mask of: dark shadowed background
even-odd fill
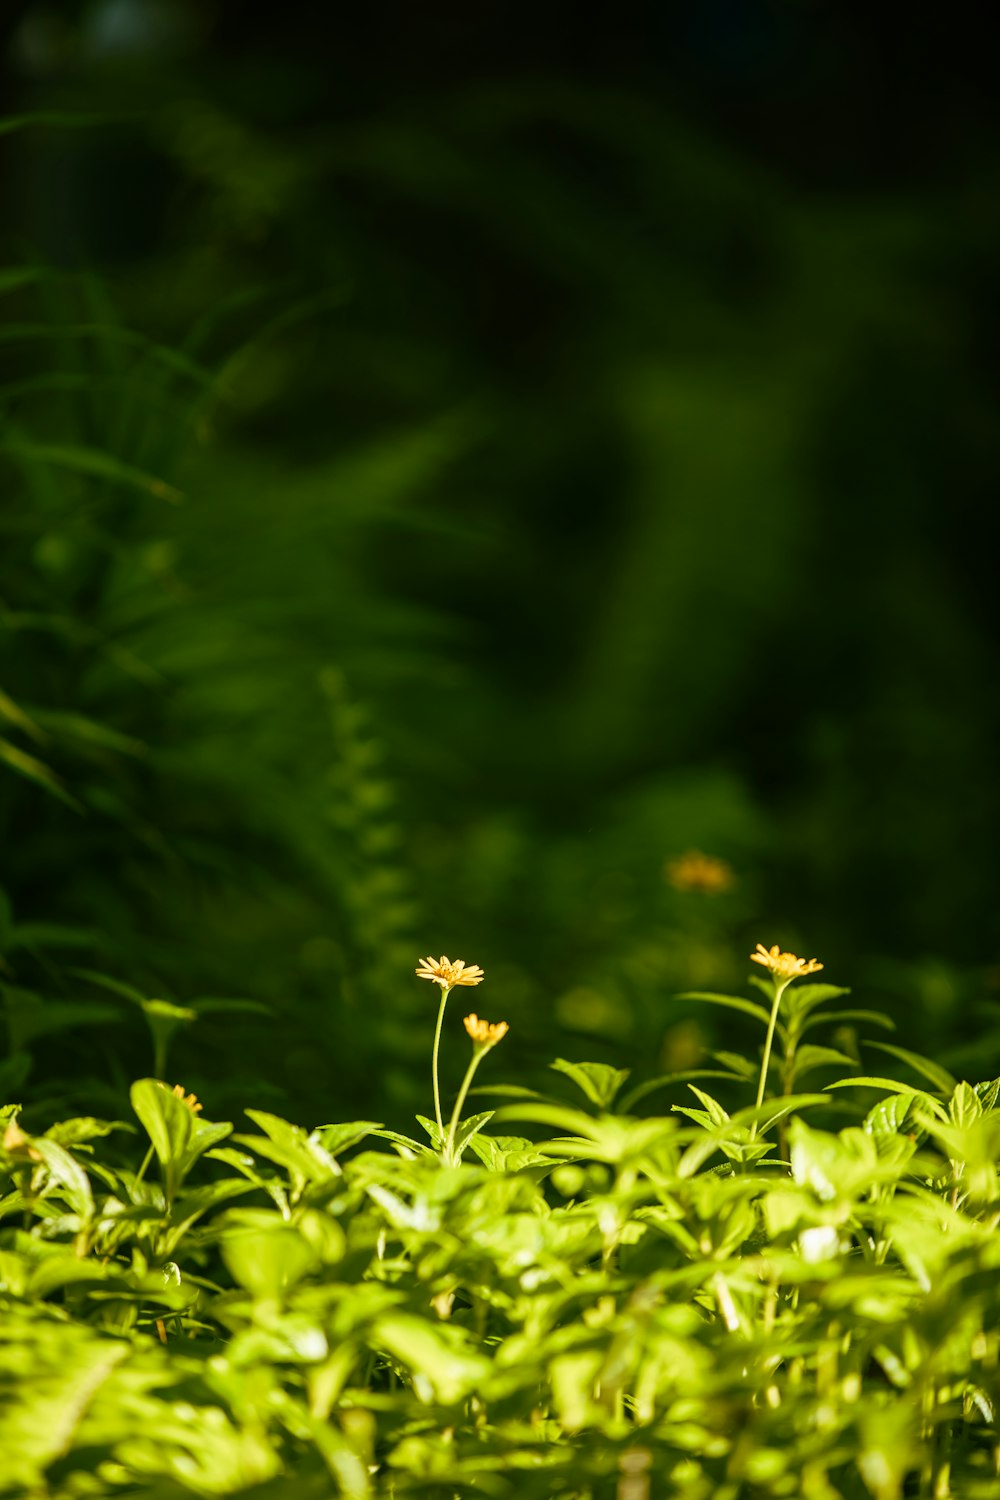
[[[904,1037],[978,1079],[1000,1060],[998,912],[997,309],[1000,179],[992,58],[962,7],[922,29],[912,17],[820,3],[621,5],[596,28],[576,7],[441,3],[266,7],[229,0],[30,0],[4,9],[0,375],[0,802],[5,1093],[111,1110],[129,1077],[154,1065],[138,996],[175,1076],[223,1111],[269,1096],[309,1121],[427,1109],[426,1060],[436,996],[412,974],[424,953],[481,963],[488,981],[459,998],[513,1027],[493,1076],[536,1083],[552,1055],[608,1060],[648,1077],[757,1040],[675,998],[685,988],[742,989],[757,940],[823,959],[826,976],[896,1015]],[[455,1035],[445,1072],[457,1075],[465,1050]],[[131,999],[81,971],[134,987]]]

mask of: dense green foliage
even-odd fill
[[[710,1070],[658,1080],[679,1098],[668,1113],[641,1118],[625,1072],[600,1064],[556,1063],[575,1103],[495,1084],[509,1102],[466,1118],[444,1137],[433,1119],[420,1119],[428,1144],[367,1120],[305,1128],[253,1107],[250,1128],[206,1120],[180,1090],[146,1078],[131,1088],[135,1124],[82,1117],[27,1134],[8,1108],[2,1154],[0,1494],[44,1500],[123,1496],[165,1500],[222,1495],[293,1497],[521,1496],[528,1500],[749,1500],[843,1500],[995,1496],[1000,1472],[999,1081],[973,1087],[907,1050],[881,1044],[921,1079],[915,1086],[859,1072],[854,1036],[881,1018],[844,1006],[842,987],[759,980],[767,1002],[706,994],[700,1000],[778,1022],[771,1095],[752,1105],[757,1062],[721,1053]],[[523,1122],[556,1133],[537,1139],[505,1133]]]

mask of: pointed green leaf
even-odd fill
[[[36,784],[77,812],[83,813],[85,808],[70,794],[61,778],[48,766],[4,738],[0,738],[0,760],[15,772]]]
[[[93,1195],[87,1174],[69,1152],[55,1141],[44,1137],[34,1137],[31,1142],[31,1147],[41,1155],[52,1178],[63,1188],[66,1199],[75,1213],[85,1220],[92,1216],[94,1209]]]
[[[191,1109],[160,1081],[146,1078],[133,1084],[130,1093],[132,1105],[149,1136],[158,1160],[166,1168],[179,1162],[190,1146],[194,1119]]]
[[[554,1070],[562,1073],[569,1077],[599,1109],[609,1109],[618,1093],[630,1074],[628,1069],[620,1070],[605,1064],[588,1062],[574,1063],[558,1057],[550,1066]]]
[[[374,1130],[383,1128],[381,1122],[357,1121],[351,1123],[333,1124],[319,1127],[319,1134],[323,1145],[328,1152],[335,1157],[348,1150],[366,1137]]]
[[[38,724],[16,703],[0,688],[0,717],[37,741],[44,740],[44,736]]]
[[[966,1082],[958,1082],[949,1104],[949,1113],[952,1123],[960,1130],[972,1124],[982,1116],[983,1108],[980,1100],[974,1089]]]
[[[940,1102],[931,1095],[921,1090],[894,1080],[881,1077],[863,1076],[852,1079],[838,1080],[826,1085],[827,1089],[858,1087],[874,1089],[883,1089],[888,1092],[912,1097],[923,1102],[942,1119],[946,1118],[945,1112]]]
[[[932,1083],[943,1093],[950,1095],[956,1087],[957,1081],[944,1067],[930,1059],[916,1053],[892,1044],[868,1042],[868,1046],[893,1056],[904,1062]]]
[[[495,1111],[490,1110],[470,1117],[461,1122],[456,1132],[453,1149],[454,1159],[457,1165],[465,1150],[489,1121],[493,1118]]]
[[[744,998],[707,992],[684,992],[675,997],[682,1000],[694,1000],[726,1008],[750,1015],[766,1024],[770,1022],[770,1012],[765,1007]]]
[[[113,483],[142,490],[160,499],[176,503],[182,499],[181,493],[173,486],[162,480],[116,458],[103,450],[68,444],[41,443],[0,441],[0,451],[6,451],[22,459],[43,463],[106,480]]]

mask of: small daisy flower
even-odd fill
[[[464,1026],[469,1036],[477,1046],[491,1047],[497,1044],[509,1031],[508,1022],[490,1023],[473,1013],[464,1018]]]
[[[789,952],[782,952],[777,944],[768,949],[758,942],[756,952],[750,955],[751,960],[765,966],[774,978],[785,982],[817,972],[825,966],[815,959],[804,960]]]
[[[446,955],[436,959],[432,957],[423,958],[415,971],[417,977],[430,980],[446,990],[459,986],[475,986],[482,982],[485,976],[483,970],[477,965],[468,965],[462,960],[450,961]]]

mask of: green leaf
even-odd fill
[[[468,1117],[461,1122],[456,1132],[453,1147],[453,1153],[455,1164],[459,1163],[465,1150],[489,1121],[493,1118],[495,1111],[491,1110]]]
[[[719,1006],[750,1015],[761,1021],[766,1025],[770,1023],[770,1012],[758,1003],[744,998],[724,995],[708,992],[685,992],[676,996],[679,1000],[694,1000]]]
[[[220,1240],[220,1250],[227,1268],[235,1280],[256,1298],[279,1299],[317,1264],[317,1256],[313,1248],[294,1227],[284,1224],[277,1216],[258,1211],[255,1218],[243,1225],[234,1213]]]
[[[335,1124],[318,1127],[318,1133],[323,1146],[333,1156],[338,1156],[363,1140],[373,1131],[383,1128],[381,1122],[363,1121],[357,1121],[349,1123]]]
[[[143,1007],[146,1003],[145,997],[139,991],[119,980],[101,973],[84,968],[74,968],[67,969],[68,974],[83,978],[128,1000],[139,1007]]]
[[[949,1114],[952,1122],[958,1129],[963,1129],[972,1124],[984,1114],[982,1104],[974,1089],[966,1082],[958,1082],[949,1104]]]
[[[43,1159],[51,1178],[60,1185],[67,1201],[73,1210],[82,1220],[90,1220],[94,1211],[94,1201],[89,1179],[86,1173],[67,1150],[54,1140],[35,1136],[31,1141],[32,1148],[38,1152]]]
[[[719,1079],[744,1083],[749,1075],[739,1072],[716,1069],[691,1069],[668,1074],[649,1080],[629,1091],[621,1103],[622,1113],[629,1113],[635,1105],[651,1093],[663,1087],[679,1083],[686,1083],[694,1079]]]
[[[834,1012],[823,1012],[811,1016],[802,1023],[800,1029],[803,1034],[816,1026],[838,1023],[845,1021],[864,1021],[891,1031],[896,1029],[895,1024],[889,1016],[877,1011],[853,1008]]]
[[[40,1038],[82,1026],[105,1024],[119,1020],[120,1013],[108,1004],[80,1002],[51,1002],[18,987],[3,986],[4,1004],[11,1046],[14,1051],[30,1046]]]
[[[931,1095],[921,1090],[894,1080],[881,1077],[862,1076],[853,1079],[839,1080],[826,1085],[827,1089],[854,1087],[877,1089],[883,1089],[889,1092],[918,1099],[929,1107],[942,1119],[946,1118],[945,1112],[939,1101]]]
[[[974,1085],[975,1091],[982,1105],[984,1111],[988,1112],[994,1110],[1000,1097],[1000,1078],[989,1081],[985,1081]]]
[[[273,1014],[272,1007],[265,1003],[246,998],[218,998],[210,997],[189,1001],[187,1008],[197,1015],[208,1014],[255,1014],[269,1016]]]
[[[19,289],[26,285],[32,285],[41,279],[44,273],[39,268],[31,266],[6,266],[0,268],[0,294]],[[4,122],[0,121],[0,134],[4,128]]]
[[[880,1138],[902,1133],[907,1125],[911,1123],[914,1112],[921,1100],[918,1094],[891,1094],[878,1103],[867,1114],[863,1123],[863,1128],[875,1137]]]
[[[436,1121],[417,1113],[415,1118],[427,1135],[434,1151],[439,1152],[443,1149],[447,1135],[447,1127],[443,1128],[439,1127]]]
[[[119,1129],[135,1134],[135,1127],[128,1122],[118,1121],[108,1121],[91,1117],[77,1117],[54,1124],[45,1131],[45,1138],[57,1141],[61,1145],[67,1146],[90,1142],[96,1139],[102,1139]]]
[[[531,1172],[534,1178],[549,1174],[553,1167],[552,1158],[536,1149],[534,1142],[522,1137],[506,1136],[496,1137],[477,1134],[470,1143],[473,1152],[490,1171],[505,1175],[511,1175],[542,1167],[542,1172]]]
[[[851,989],[824,983],[801,984],[795,983],[787,987],[782,997],[782,1009],[789,1021],[794,1023],[800,1028],[805,1019],[819,1007],[836,998],[849,994]]]
[[[183,1239],[192,1225],[206,1213],[233,1198],[254,1190],[255,1184],[249,1180],[224,1179],[179,1194],[172,1207],[170,1228],[161,1238],[159,1253],[163,1256],[171,1255]]]
[[[25,129],[54,128],[76,130],[98,126],[105,127],[110,123],[123,120],[123,116],[106,113],[93,113],[85,115],[74,111],[41,110],[6,116],[0,120],[0,135],[11,133]]]
[[[788,1095],[779,1095],[768,1098],[760,1106],[751,1105],[737,1111],[731,1118],[732,1125],[757,1124],[761,1130],[766,1130],[793,1111],[825,1105],[829,1106],[830,1101],[824,1093],[799,1093]]]
[[[217,376],[176,348],[159,344],[133,329],[104,322],[73,323],[61,321],[50,323],[0,323],[0,342],[47,341],[65,342],[66,338],[92,339],[106,348],[120,346],[138,350],[144,361],[168,370],[173,374],[182,376],[197,386],[210,388],[217,383]],[[7,444],[7,450],[16,455],[23,449],[33,450],[37,445],[19,440]]]
[[[758,1065],[741,1054],[724,1051],[715,1051],[710,1054],[712,1058],[719,1062],[734,1075],[745,1081],[756,1078],[758,1074]]]
[[[11,1493],[43,1493],[49,1487],[45,1471],[48,1465],[72,1448],[78,1427],[101,1386],[130,1352],[127,1341],[98,1338],[80,1328],[50,1329],[48,1338],[27,1346],[28,1362],[24,1371],[10,1371],[11,1400],[0,1404],[0,1450],[3,1454],[3,1482]],[[25,1399],[25,1384],[30,1392],[30,1399]],[[19,1353],[16,1344],[11,1352]]]
[[[333,1155],[325,1147],[318,1132],[307,1135],[305,1131],[270,1113],[249,1109],[244,1112],[265,1132],[266,1141],[254,1137],[240,1136],[233,1138],[279,1164],[286,1166],[292,1174],[299,1192],[307,1182],[319,1186],[343,1174]]]
[[[604,1110],[609,1109],[621,1088],[630,1075],[630,1069],[616,1069],[606,1064],[585,1062],[575,1063],[558,1057],[549,1067],[568,1076],[597,1107]]]
[[[194,1125],[194,1117],[189,1107],[160,1081],[146,1078],[133,1084],[130,1093],[133,1108],[147,1132],[158,1160],[164,1169],[168,1197],[172,1197],[180,1178],[180,1165],[190,1146]]]
[[[36,784],[57,798],[78,813],[84,813],[84,808],[69,792],[61,778],[46,765],[4,738],[0,737],[0,760],[15,772]]]
[[[386,1352],[410,1371],[418,1399],[425,1401],[435,1399],[446,1405],[453,1405],[464,1400],[478,1390],[491,1373],[490,1360],[468,1347],[460,1329],[443,1325],[437,1327],[406,1312],[390,1312],[378,1318],[371,1332],[370,1341],[375,1348]]]
[[[44,736],[38,724],[0,688],[0,717],[32,738],[37,741],[44,740]]]
[[[868,1046],[893,1056],[904,1062],[932,1083],[943,1093],[950,1095],[956,1087],[957,1081],[944,1067],[921,1055],[892,1044],[869,1042]]]
[[[829,1047],[810,1044],[798,1046],[793,1058],[792,1077],[796,1079],[819,1067],[832,1066],[856,1066],[856,1060],[843,1052]]]
[[[557,1103],[552,1097],[533,1089],[518,1085],[504,1084],[481,1084],[470,1089],[470,1095],[491,1095],[506,1098],[541,1101],[549,1103]]]
[[[36,952],[49,948],[91,948],[100,947],[102,940],[101,934],[93,929],[76,927],[47,922],[24,922],[11,929],[8,935],[8,947],[10,951],[21,949]]]
[[[432,1157],[436,1154],[431,1148],[399,1132],[389,1129],[380,1127],[371,1129],[369,1133],[373,1136],[391,1141],[406,1154],[412,1156]]]
[[[105,451],[76,445],[17,441],[0,441],[0,451],[5,451],[23,460],[40,462],[128,487],[142,490],[156,498],[176,503],[182,499],[181,493],[173,486],[158,478],[119,460]]]
[[[47,709],[33,708],[32,712],[38,725],[49,731],[92,744],[102,748],[137,757],[145,755],[148,749],[146,743],[78,713]]]
[[[730,1115],[714,1098],[694,1085],[690,1083],[688,1086],[691,1090],[702,1103],[709,1119],[713,1126],[721,1125],[729,1121]]]
[[[146,1018],[154,1044],[154,1067],[165,1073],[170,1042],[176,1031],[183,1025],[191,1023],[197,1019],[196,1013],[192,1010],[161,999],[147,999],[140,1002]]]
[[[28,1295],[33,1298],[45,1299],[57,1290],[87,1282],[106,1283],[110,1280],[121,1277],[121,1269],[116,1266],[102,1266],[92,1260],[82,1260],[69,1250],[65,1254],[47,1257],[33,1267],[26,1290]]]
[[[522,1104],[506,1105],[497,1111],[495,1117],[498,1123],[517,1120],[552,1126],[566,1130],[569,1134],[580,1135],[593,1141],[600,1132],[600,1127],[593,1117],[582,1112],[562,1105],[526,1101]]]

